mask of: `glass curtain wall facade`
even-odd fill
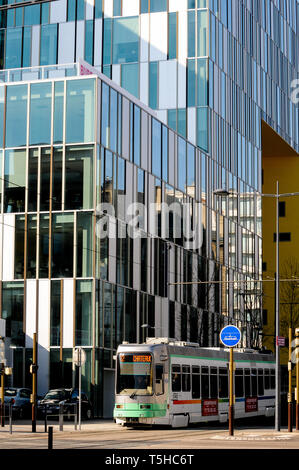
[[[85,2],[81,0],[62,0],[53,3],[23,7],[0,13],[0,67],[7,69],[54,64],[72,64],[82,58],[132,94],[131,98],[107,83],[92,78],[60,80],[0,86],[0,160],[2,167],[1,205],[3,226],[2,243],[14,244],[3,252],[2,299],[20,306],[23,301],[23,331],[35,327],[27,317],[27,303],[35,297],[35,313],[43,294],[49,297],[47,316],[51,333],[50,360],[42,348],[40,356],[56,365],[62,376],[72,378],[70,351],[76,343],[90,349],[89,390],[95,398],[109,368],[113,368],[113,351],[120,340],[142,341],[147,333],[140,325],[147,323],[166,329],[164,335],[199,342],[205,346],[218,345],[218,331],[225,323],[234,322],[242,330],[244,346],[256,346],[261,320],[262,232],[261,188],[262,120],[270,125],[290,146],[299,152],[299,128],[298,107],[290,100],[292,80],[298,78],[299,68],[298,24],[299,2],[276,0],[120,0]],[[96,205],[103,201],[113,203],[117,219],[117,235],[126,233],[124,194],[133,201],[166,203],[201,202],[202,245],[198,250],[186,250],[182,239],[174,238],[171,228],[166,238],[158,222],[158,238],[147,236],[138,243],[127,236],[118,236],[116,241],[93,239],[99,216],[95,214]],[[19,347],[31,347],[30,341],[17,326],[22,316],[15,307],[14,334]],[[214,197],[213,190],[223,188],[232,192],[228,198]],[[203,285],[166,285],[172,282],[206,281]],[[156,111],[154,115],[134,99],[133,95]],[[57,375],[53,367],[50,372],[50,383]],[[11,76],[21,80],[18,70]],[[36,294],[28,296],[28,285]],[[97,404],[100,414],[103,402]],[[5,261],[10,252],[14,256]],[[73,299],[69,304],[66,295]]]

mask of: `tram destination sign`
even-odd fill
[[[236,326],[232,325],[228,325],[221,330],[220,335],[220,340],[223,345],[227,347],[233,347],[237,345],[240,342],[241,338],[241,333],[240,331]]]

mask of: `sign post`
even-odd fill
[[[73,357],[73,361],[75,365],[79,367],[79,415],[78,419],[79,423],[79,430],[81,430],[81,373],[82,365],[84,365],[86,361],[86,354],[84,350],[80,347],[75,349],[74,348]]]
[[[230,348],[229,374],[229,435],[232,436],[234,435],[234,367],[233,348],[240,342],[241,338],[241,333],[239,329],[233,325],[228,325],[221,330],[220,335],[220,340],[223,345]]]

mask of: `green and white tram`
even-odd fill
[[[186,427],[190,423],[217,421],[224,422],[228,420],[229,398],[229,350],[222,348],[203,348],[194,343],[182,342],[164,338],[148,338],[144,344],[132,344],[124,343],[118,347],[116,359],[116,380],[114,418],[116,422],[122,425],[166,425],[174,427]],[[235,418],[241,418],[257,416],[274,416],[275,404],[275,361],[273,355],[246,349],[234,349],[235,371],[235,413]]]

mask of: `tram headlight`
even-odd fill
[[[115,406],[117,407],[115,408],[119,409],[123,409],[124,407],[124,405],[120,404]]]
[[[146,404],[144,405],[140,405],[140,409],[151,409],[151,405],[150,404]]]

